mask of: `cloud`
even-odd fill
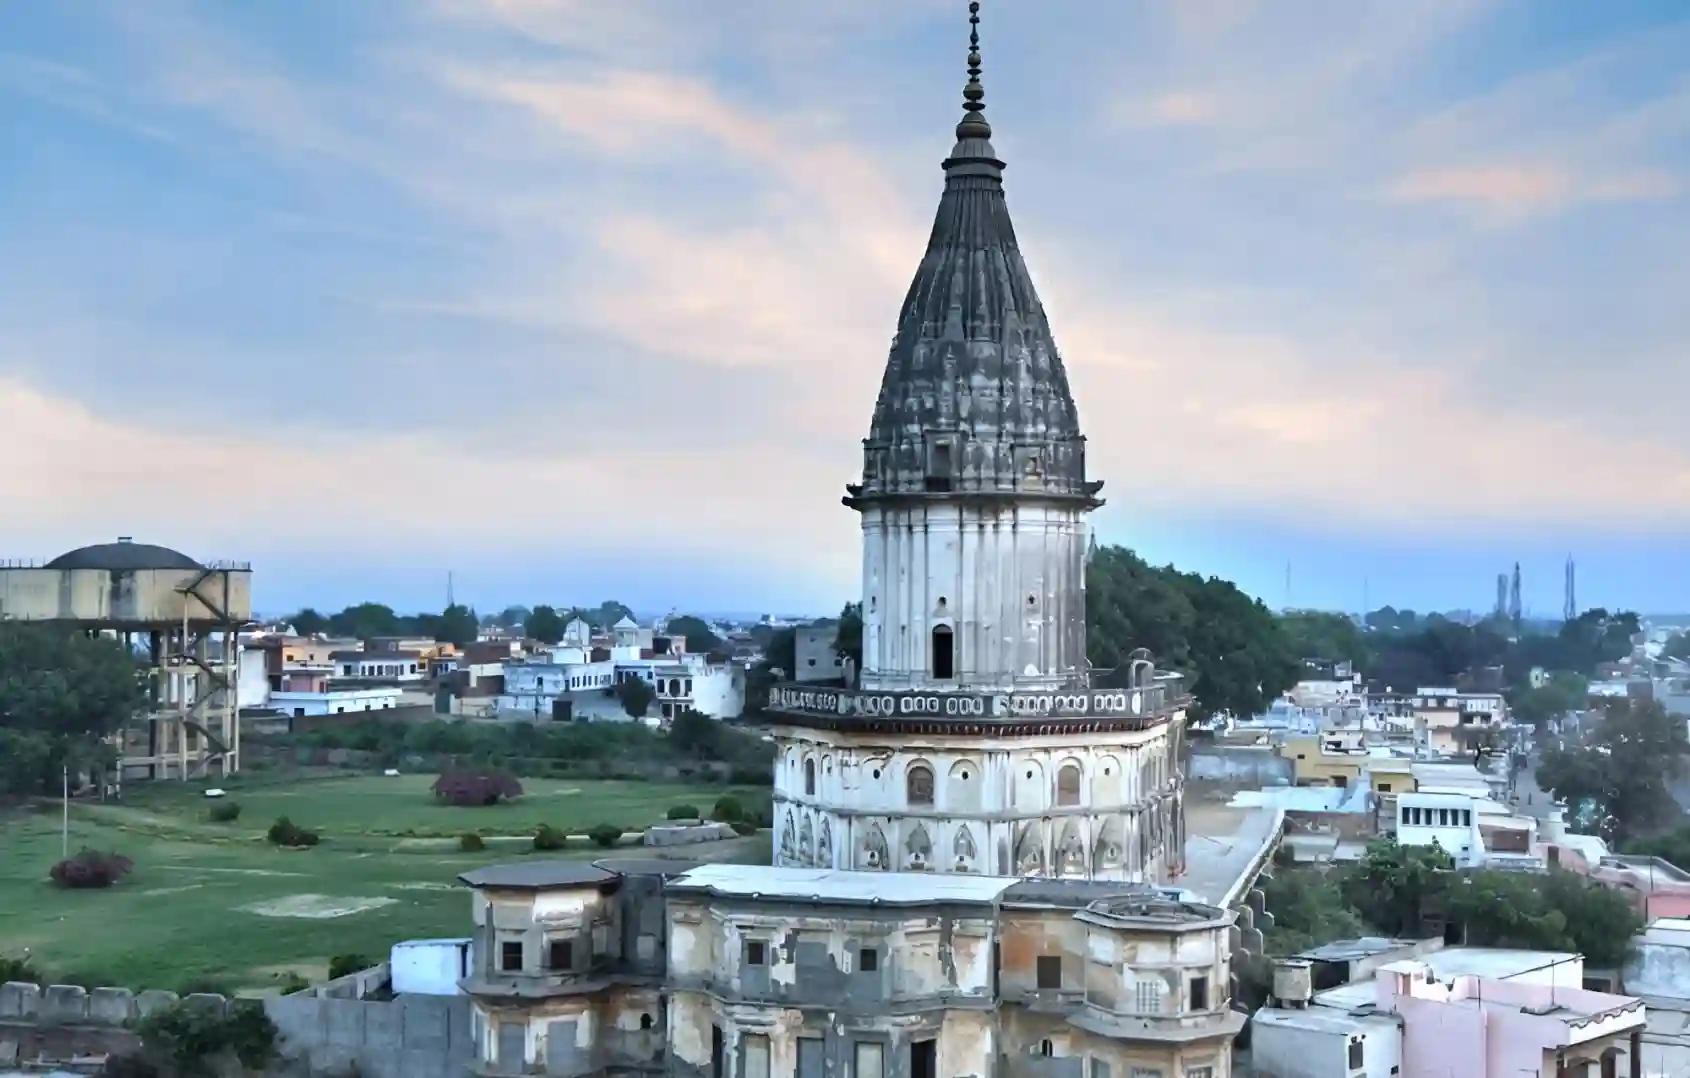
[[[1494,164],[1417,169],[1391,182],[1384,191],[1387,200],[1403,203],[1445,203],[1469,206],[1500,220],[1516,221],[1536,214],[1560,211],[1578,203],[1657,201],[1675,197],[1681,189],[1676,177],[1659,170],[1648,169],[1584,178],[1561,166],[1546,164]]]
[[[1156,94],[1148,99],[1121,102],[1116,106],[1118,120],[1129,127],[1162,127],[1205,126],[1214,122],[1220,117],[1222,109],[1218,96],[1212,93],[1187,90],[1175,90]]]

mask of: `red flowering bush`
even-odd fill
[[[455,806],[485,806],[495,804],[502,799],[510,799],[521,795],[523,791],[520,782],[513,776],[503,771],[458,768],[442,772],[431,788],[439,800]]]
[[[134,863],[128,858],[116,853],[84,849],[77,854],[54,865],[50,871],[51,879],[61,887],[82,889],[108,887],[131,871]]]

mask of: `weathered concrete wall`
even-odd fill
[[[1188,763],[1187,780],[1208,780],[1251,787],[1256,787],[1294,784],[1295,773],[1294,762],[1278,755],[1272,747],[1206,746],[1194,742]]]
[[[466,1073],[473,1053],[469,1001],[462,997],[405,997],[384,1001],[303,993],[263,1001],[265,1010],[277,1027],[283,1061],[275,1070],[281,1074],[344,1074],[353,1070],[371,1078],[453,1078]],[[140,1047],[140,1039],[127,1024],[179,1002],[176,993],[106,988],[8,983],[0,987],[0,1068],[49,1065],[77,1058],[131,1052]],[[197,994],[184,997],[192,1005],[222,1012],[231,1004],[223,995]],[[339,992],[352,993],[363,989],[358,974],[333,982]]]

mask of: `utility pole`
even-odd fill
[[[68,850],[68,757],[62,770],[62,805],[61,828],[61,839],[62,859],[68,859],[69,855]]]

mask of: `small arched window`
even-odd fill
[[[815,795],[816,789],[816,771],[814,759],[804,761],[804,776],[805,794],[811,796]]]
[[[932,631],[932,672],[935,679],[949,680],[954,677],[953,633],[949,625],[937,625]]]
[[[910,805],[932,805],[934,800],[934,778],[932,770],[925,765],[918,764],[910,767],[906,776],[907,800]]]
[[[1079,804],[1080,794],[1081,773],[1078,764],[1068,763],[1059,768],[1057,786],[1057,805],[1062,806],[1074,806]]]

